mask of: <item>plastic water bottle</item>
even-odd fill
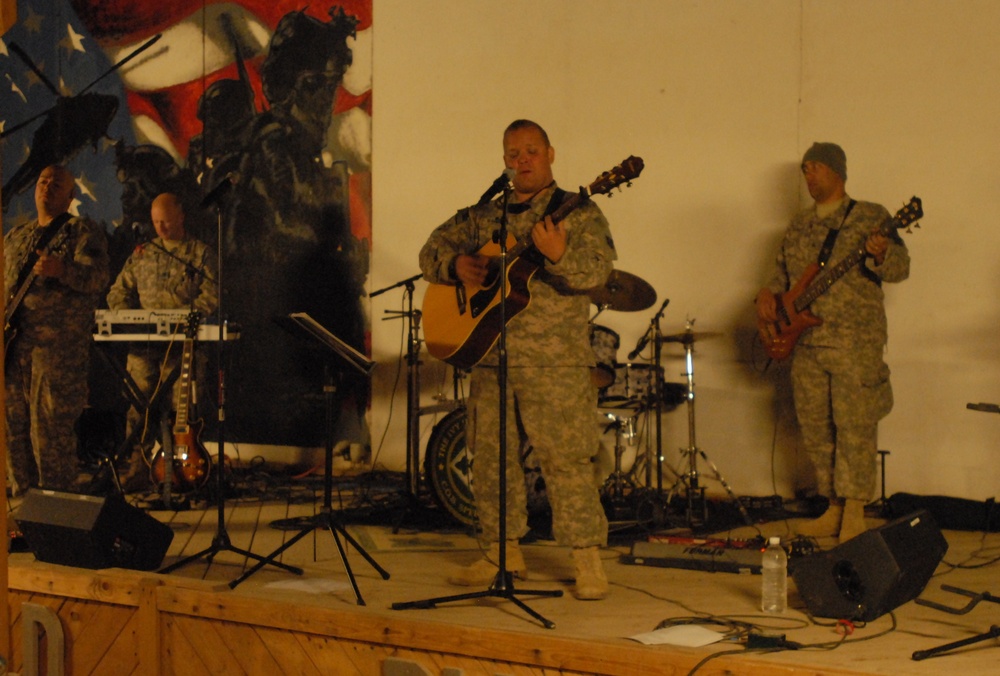
[[[771,536],[768,545],[762,555],[762,583],[761,608],[766,613],[782,613],[786,610],[787,602],[787,556],[780,544],[780,538],[776,536]]]

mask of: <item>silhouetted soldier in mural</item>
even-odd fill
[[[307,312],[341,339],[359,349],[364,349],[365,321],[360,302],[367,268],[367,248],[351,234],[348,206],[347,170],[326,149],[336,90],[353,58],[346,39],[354,34],[357,20],[334,7],[327,23],[295,11],[281,18],[261,69],[263,89],[270,108],[255,118],[240,166],[234,176],[234,190],[226,215],[223,247],[230,276],[224,286],[224,305],[244,329],[233,370],[234,407],[249,414],[242,416],[241,431],[250,432],[248,425],[255,423],[254,440],[288,443],[316,443],[322,439],[321,388],[315,353],[275,324],[272,319],[294,312]],[[356,382],[341,390],[363,406],[365,399],[364,383]]]

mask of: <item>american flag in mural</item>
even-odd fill
[[[321,373],[325,357],[273,321],[292,312],[308,312],[346,342],[365,350],[369,328],[362,308],[371,238],[371,0],[240,0],[224,2],[205,0],[18,0],[18,21],[0,41],[0,61],[5,67],[0,93],[5,228],[33,214],[33,178],[49,163],[65,163],[77,178],[78,198],[72,209],[106,225],[115,266],[120,266],[131,249],[134,230],[148,227],[150,201],[161,191],[177,192],[187,205],[189,231],[223,251],[225,318],[242,326],[241,340],[228,361],[229,417],[236,421],[236,436],[251,442],[317,444],[323,429]],[[350,383],[342,389],[354,415],[340,417],[347,434],[364,441],[365,383]]]

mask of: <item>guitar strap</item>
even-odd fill
[[[849,202],[843,218],[839,228],[830,228],[826,238],[819,253],[818,259],[818,263],[821,268],[825,267],[832,253],[833,248],[839,234],[856,203],[852,198]]]
[[[66,222],[73,216],[68,213],[64,213],[54,219],[42,232],[37,241],[31,248],[20,270],[16,281],[12,288],[18,292],[33,268],[39,257],[37,251],[44,251],[61,229]]]

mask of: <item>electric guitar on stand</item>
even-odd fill
[[[535,258],[540,254],[534,246],[530,232],[518,241],[508,235],[505,305],[507,317],[501,317],[501,302],[500,247],[496,242],[485,245],[476,253],[491,258],[484,287],[431,283],[425,293],[422,310],[426,346],[431,355],[459,368],[468,369],[482,360],[498,340],[502,326],[529,305],[531,299],[527,283],[541,267]],[[605,194],[639,176],[644,167],[643,159],[632,156],[600,176],[586,188],[581,187],[579,193],[571,193],[551,215],[553,222],[560,221],[595,194]]]
[[[154,459],[151,468],[153,481],[157,485],[163,484],[163,501],[169,504],[171,491],[186,493],[203,487],[208,480],[211,467],[211,456],[199,440],[204,421],[190,421],[190,408],[192,388],[192,374],[196,340],[200,323],[200,313],[194,311],[188,317],[181,361],[175,419],[172,430],[172,443],[166,439],[163,445],[170,448],[168,453],[162,448]]]
[[[863,243],[835,265],[822,268],[816,263],[810,264],[795,285],[786,292],[775,294],[777,319],[773,322],[758,321],[758,333],[765,351],[771,359],[783,360],[790,354],[802,332],[811,327],[821,324],[822,319],[811,313],[808,306],[831,288],[833,284],[865,258],[866,251]],[[923,217],[922,202],[917,196],[913,198],[889,220],[885,221],[877,231],[887,237],[898,229],[907,228]]]

